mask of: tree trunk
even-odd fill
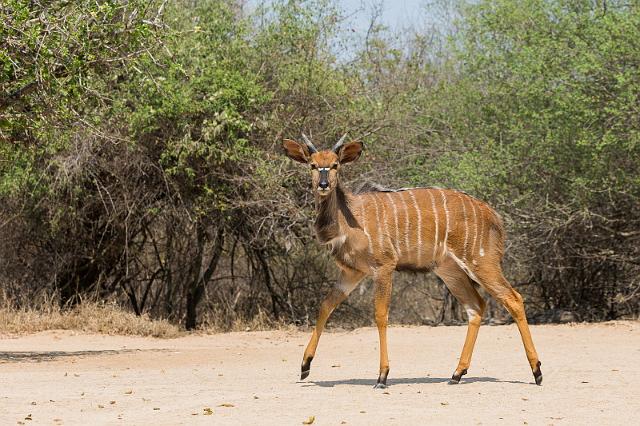
[[[194,274],[194,278],[187,292],[186,303],[186,308],[185,329],[190,330],[195,329],[197,324],[197,308],[204,294],[205,286],[215,272],[221,255],[223,250],[224,238],[224,229],[220,228],[217,233],[210,261],[205,272],[201,272],[204,254],[204,245],[205,231],[199,226],[197,230],[198,250],[198,259]]]

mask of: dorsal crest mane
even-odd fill
[[[393,192],[391,193],[399,192],[416,189],[442,189],[436,186],[412,187],[405,187],[396,189],[383,186],[383,185],[373,182],[365,182],[358,187],[353,193],[358,195],[366,193],[377,192]],[[462,190],[458,192],[463,192]]]

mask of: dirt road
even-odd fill
[[[640,322],[620,322],[591,325],[550,325],[531,327],[541,357],[544,380],[543,387],[534,386],[516,326],[482,326],[472,365],[460,385],[447,385],[465,336],[465,327],[396,327],[389,330],[391,372],[387,391],[372,389],[378,370],[377,330],[369,327],[348,332],[327,332],[323,337],[308,380],[298,382],[300,360],[309,333],[280,331],[236,333],[202,336],[194,335],[172,340],[79,334],[63,331],[0,340],[0,424],[203,424],[300,424],[314,415],[316,425],[355,424],[592,424],[640,424]]]

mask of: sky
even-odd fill
[[[351,41],[359,39],[365,41],[373,15],[377,15],[376,24],[381,24],[389,29],[391,33],[401,36],[415,32],[422,34],[428,34],[432,31],[445,30],[451,22],[446,10],[451,7],[451,3],[446,0],[333,0],[342,11],[345,18],[341,25],[343,29],[347,29],[353,32]],[[349,61],[351,57],[352,50],[350,46],[336,45],[333,50],[339,59]],[[263,2],[269,3],[274,0],[245,0],[249,8]]]
[[[425,14],[425,0],[388,0],[384,1],[368,0],[338,0],[337,3],[341,5],[347,14],[355,13],[353,21],[357,31],[367,30],[372,13],[376,7],[381,7],[380,23],[384,24],[394,30],[401,29],[407,26],[418,25],[420,20]]]
[[[411,26],[419,26],[421,22],[428,16],[425,5],[434,2],[433,0],[334,0],[344,11],[346,16],[350,16],[350,21],[353,25],[356,32],[366,32],[369,26],[371,16],[376,9],[380,9],[379,23],[383,24],[393,30],[399,30]],[[250,7],[265,0],[245,0]]]

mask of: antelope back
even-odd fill
[[[475,265],[486,260],[501,260],[503,247],[503,230],[500,218],[488,205],[462,192],[437,188],[415,188],[393,191],[373,191],[357,195],[357,216],[369,243],[369,251],[373,258],[382,260],[392,258],[397,262],[397,269],[420,270],[430,269],[448,255],[468,265]]]

